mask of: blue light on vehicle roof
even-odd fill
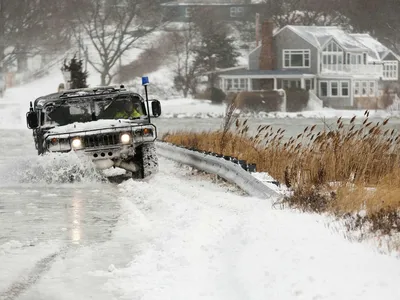
[[[149,84],[149,80],[147,76],[146,77],[142,77],[142,85],[148,85]]]

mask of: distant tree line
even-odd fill
[[[0,66],[6,69],[13,65],[18,61],[19,68],[24,68],[26,57],[32,55],[39,53],[51,53],[68,48],[71,40],[71,29],[74,22],[72,15],[72,11],[76,9],[70,1],[58,0],[20,0],[16,1],[4,0],[0,0]],[[82,0],[82,7],[86,0]]]

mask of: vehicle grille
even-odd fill
[[[110,133],[108,134],[98,135],[88,136],[84,136],[83,139],[85,148],[89,148],[93,147],[104,146],[116,145],[120,143],[120,140],[119,133]]]

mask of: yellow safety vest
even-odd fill
[[[120,112],[116,113],[116,116],[115,114],[114,118],[119,119],[127,119],[131,117],[134,118],[140,117],[141,115],[137,110],[133,110],[132,114],[130,115],[125,111]]]

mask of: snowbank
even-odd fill
[[[166,100],[161,102],[162,106],[162,117],[165,118],[221,118],[225,115],[226,105],[217,105],[213,104],[210,100],[189,99],[181,98],[177,98],[175,99]]]
[[[108,280],[104,287],[109,294],[128,299],[232,299],[395,299],[400,296],[397,285],[400,275],[397,258],[378,254],[361,244],[352,244],[327,228],[323,216],[298,213],[286,210],[271,210],[266,201],[226,194],[223,189],[212,184],[192,177],[181,170],[176,169],[173,176],[163,172],[154,178],[151,183],[126,182],[120,186],[122,194],[138,194],[133,198],[128,196],[122,199],[127,226],[117,234],[128,240],[135,240],[134,257],[127,266],[105,265],[103,269],[90,273],[96,278]],[[163,167],[171,164],[164,160]],[[194,191],[188,197],[188,190]],[[168,195],[163,194],[166,187]]]

